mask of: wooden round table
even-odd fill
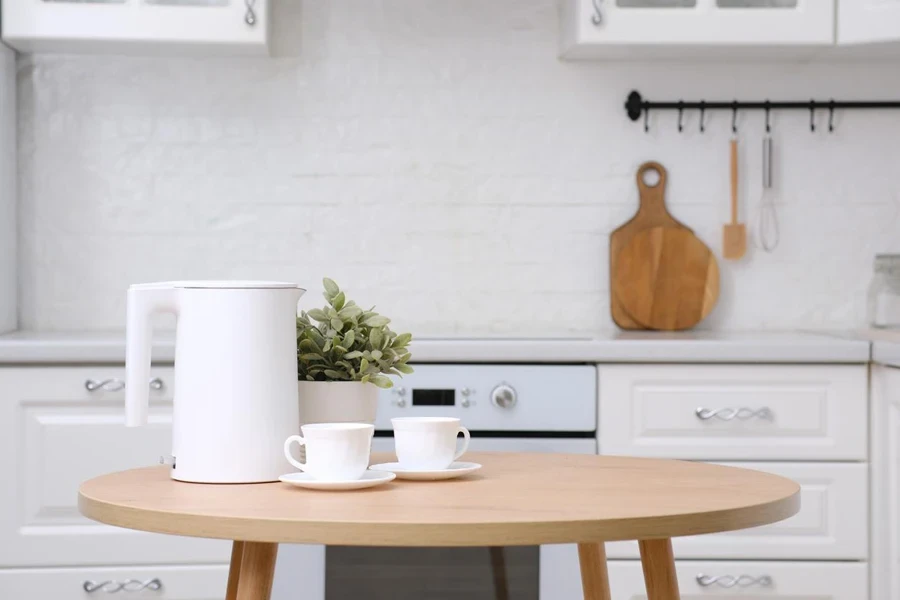
[[[142,468],[101,476],[83,483],[79,493],[79,508],[85,516],[104,523],[136,530],[234,540],[226,600],[269,600],[278,543],[372,546],[499,546],[577,543],[585,599],[610,600],[604,541],[638,540],[649,600],[675,600],[679,598],[670,538],[750,528],[783,520],[799,511],[799,486],[790,480],[770,474],[732,467],[666,460],[563,454],[471,453],[465,458],[484,464],[483,469],[462,479],[435,482],[397,481],[368,490],[328,492],[297,489],[281,483],[238,485],[203,485],[172,481],[167,467]],[[389,457],[373,456],[375,462]]]

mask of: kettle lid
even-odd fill
[[[193,280],[189,281],[176,281],[134,284],[130,286],[133,289],[154,289],[165,288],[169,289],[173,288],[190,289],[303,289],[298,284],[289,282],[246,280]]]

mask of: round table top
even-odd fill
[[[513,453],[470,453],[465,459],[484,464],[480,471],[455,480],[430,482],[397,480],[366,490],[326,492],[300,489],[281,483],[234,485],[206,485],[172,481],[168,467],[143,468],[104,475],[85,482],[79,490],[79,508],[84,515],[96,521],[132,529],[180,535],[248,541],[369,546],[491,546],[665,538],[743,529],[784,520],[799,511],[799,485],[783,477],[734,467],[668,460],[586,455]]]

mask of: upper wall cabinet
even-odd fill
[[[208,55],[266,54],[268,50],[269,0],[4,0],[2,4],[2,37],[4,42],[21,52],[98,52],[132,54],[163,54],[182,53]]]
[[[710,46],[743,48],[750,47],[772,51],[780,51],[785,48],[819,48],[834,44],[835,20],[835,0],[562,0],[562,56],[569,58],[606,57],[642,57],[670,53],[673,46],[689,53],[710,54]]]
[[[839,44],[846,45],[887,42],[897,42],[900,38],[900,0],[840,0],[838,7],[838,15],[837,38]]]

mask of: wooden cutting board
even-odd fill
[[[635,322],[645,325],[650,329],[671,331],[687,329],[695,326],[712,311],[718,299],[719,291],[719,272],[716,260],[709,248],[688,229],[661,226],[639,231],[618,253],[613,288],[622,308]]]
[[[637,233],[650,228],[659,227],[690,230],[671,215],[665,207],[665,190],[667,179],[667,173],[664,167],[656,162],[647,162],[639,167],[636,176],[639,193],[639,205],[637,213],[627,222],[612,232],[610,236],[609,264],[611,296],[610,303],[612,319],[618,327],[628,330],[648,329],[648,325],[636,321],[625,309],[619,299],[616,285],[619,253]],[[644,181],[645,173],[655,171],[659,174],[659,181],[653,186],[648,186]]]

